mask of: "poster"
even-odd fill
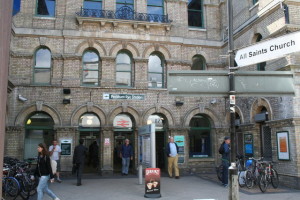
[[[289,147],[289,145],[288,132],[277,132],[277,142],[278,158],[280,160],[290,160]]]
[[[174,142],[177,144],[178,148],[178,163],[180,164],[184,163],[184,152],[185,140],[185,136],[181,135],[178,135],[174,136]]]
[[[244,149],[245,155],[249,157],[253,157],[254,152],[253,147],[253,135],[251,134],[245,134],[244,137]]]
[[[161,177],[160,169],[158,168],[146,168],[145,171],[145,197],[150,198],[156,198],[161,197],[160,192],[160,175]]]

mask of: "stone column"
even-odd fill
[[[134,73],[135,71],[134,78],[135,88],[142,89],[147,89],[148,87],[148,59],[134,59],[135,64],[135,68]]]
[[[100,86],[103,87],[113,87],[116,85],[115,76],[116,78],[115,73],[116,73],[115,70],[116,69],[115,60],[116,58],[114,57],[104,56],[100,58],[102,59],[101,71],[101,75],[99,74],[101,78],[100,82]]]
[[[113,127],[105,127],[102,129],[101,140],[101,146],[100,144],[101,152],[101,164],[100,162],[101,170],[101,174],[104,175],[112,175],[113,173],[113,162],[114,140]]]

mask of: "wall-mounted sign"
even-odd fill
[[[254,153],[253,148],[253,135],[251,134],[245,134],[244,137],[244,149],[245,155],[249,157],[253,157]]]
[[[71,149],[72,142],[72,139],[60,139],[61,153],[62,156],[68,155],[72,155],[71,154],[72,147]]]
[[[290,160],[289,145],[289,143],[288,132],[277,132],[277,145],[278,159],[281,160]]]
[[[145,95],[141,94],[115,94],[103,93],[103,99],[106,100],[143,100],[145,99]]]
[[[178,148],[178,155],[179,153],[178,159],[178,163],[184,163],[184,152],[185,140],[185,136],[181,135],[178,135],[174,136],[174,142],[177,144]]]
[[[110,138],[105,138],[104,140],[104,144],[105,146],[109,146],[110,144]]]
[[[114,128],[132,128],[132,121],[128,115],[122,114],[117,115],[114,119],[113,124]]]

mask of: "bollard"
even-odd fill
[[[228,170],[229,180],[229,191],[228,200],[239,200],[239,193],[238,176],[238,171],[236,165],[236,163],[231,163],[231,165]]]
[[[139,183],[140,185],[143,184],[143,180],[142,182],[143,177],[143,173],[142,169],[143,169],[142,165],[139,165],[138,169],[139,175]]]

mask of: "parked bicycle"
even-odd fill
[[[272,168],[274,167],[273,166],[272,162],[267,162],[269,163],[265,163],[265,167],[263,171],[260,173],[259,180],[259,185],[258,183],[260,190],[264,193],[267,189],[269,184],[271,183],[273,187],[274,188],[278,188],[279,182],[278,174],[276,170]]]
[[[259,176],[262,172],[264,170],[263,163],[263,158],[260,158],[256,159],[252,157],[251,159],[250,157],[248,161],[247,161],[249,164],[249,168],[246,170],[245,175],[245,183],[247,187],[247,188],[251,188],[258,183],[259,177]]]
[[[5,164],[3,168],[2,186],[2,196],[5,197],[9,196],[14,198],[15,200],[18,195],[20,191],[20,186],[18,181],[13,177],[9,177],[9,172],[10,170],[9,165]]]

